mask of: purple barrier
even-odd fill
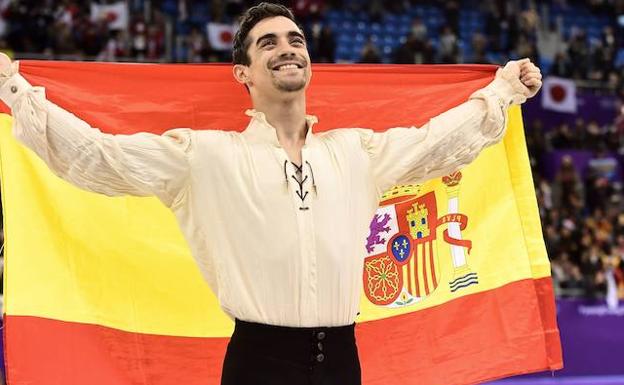
[[[576,169],[582,179],[586,176],[586,171],[589,161],[592,157],[592,153],[590,151],[578,150],[557,150],[544,154],[543,160],[540,165],[543,176],[552,181],[555,177],[560,167],[562,156],[569,155],[572,159]]]
[[[620,303],[619,309],[608,309],[603,300],[599,302],[586,300],[557,299],[557,319],[561,335],[563,354],[564,369],[553,373],[545,372],[529,375],[513,377],[507,380],[497,381],[490,384],[536,385],[543,384],[577,384],[594,385],[611,384],[624,385],[624,303]]]
[[[624,375],[624,304],[620,304],[619,308],[611,310],[602,302],[561,299],[557,301],[558,322],[561,334],[564,362],[564,369],[554,376],[616,375]]]
[[[593,156],[592,152],[584,150],[556,150],[545,154],[540,165],[540,169],[544,177],[551,181],[553,181],[561,164],[562,157],[567,155],[571,157],[579,176],[583,179],[588,176],[588,165]],[[618,162],[612,180],[622,180],[622,166],[624,159],[612,154],[610,155]]]
[[[540,378],[517,377],[488,383],[488,385],[624,385],[624,376],[581,376],[577,377],[562,377]]]
[[[528,127],[532,120],[539,119],[544,123],[544,127],[550,127],[558,125],[565,122],[572,126],[577,118],[581,117],[587,122],[594,120],[603,125],[612,123],[616,116],[617,110],[617,99],[615,96],[595,95],[588,93],[582,89],[577,89],[577,94],[578,106],[576,114],[564,113],[557,112],[550,110],[544,110],[541,106],[541,96],[539,95],[527,101],[522,107],[523,111],[523,115],[527,118],[525,124]]]

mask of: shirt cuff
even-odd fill
[[[482,89],[487,94],[496,96],[505,107],[508,107],[513,104],[517,104],[518,105],[526,102],[528,94],[528,88],[522,83],[518,77],[514,75],[506,68],[502,68],[497,71],[495,79],[492,82]]]
[[[491,141],[498,141],[503,135],[505,131],[507,110],[512,103],[513,96],[513,92],[510,85],[506,84],[505,80],[497,78],[487,86],[474,92],[469,99],[480,99],[485,103],[486,113],[485,117],[480,127],[481,133]]]
[[[0,88],[0,99],[11,108],[23,93],[32,88],[32,87],[25,78],[18,73],[15,73],[5,81]]]

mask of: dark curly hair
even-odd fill
[[[291,20],[296,23],[294,16],[291,10],[280,4],[263,2],[248,9],[242,16],[240,22],[240,27],[235,36],[233,42],[233,53],[232,51],[233,64],[251,65],[251,60],[247,52],[251,43],[248,38],[249,31],[259,22],[264,19],[279,16],[283,16]]]

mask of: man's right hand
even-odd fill
[[[11,65],[12,61],[9,57],[9,56],[1,52],[0,53],[0,70],[4,70],[3,69],[8,67]]]
[[[15,63],[11,59],[10,57],[5,54],[1,52],[0,53],[0,78],[2,78],[5,79],[9,77],[14,74],[16,69],[15,67]],[[0,79],[0,85],[5,82]]]

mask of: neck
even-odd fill
[[[302,146],[305,141],[307,131],[306,116],[306,108],[305,97],[298,97],[290,99],[254,101],[253,105],[256,110],[264,113],[268,122],[276,129],[279,142],[285,147],[298,146]]]

